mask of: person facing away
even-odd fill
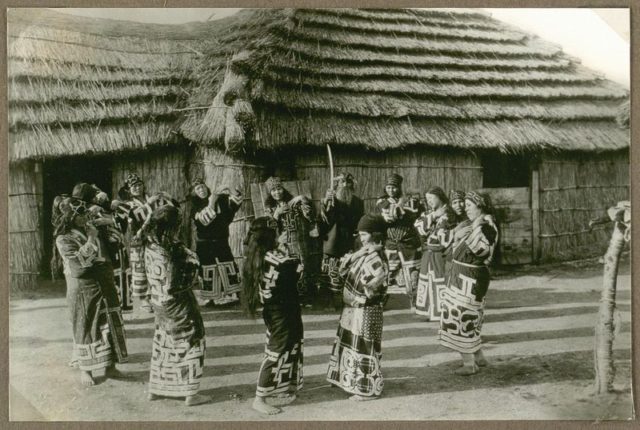
[[[199,394],[201,378],[203,374],[206,344],[204,323],[192,288],[199,283],[199,264],[197,255],[177,239],[180,222],[180,212],[175,206],[166,205],[153,210],[141,233],[141,252],[143,273],[150,288],[150,302],[153,308],[155,321],[149,377],[148,399],[152,401],[161,397],[184,398],[185,405],[192,406],[211,401],[209,396]]]
[[[245,241],[245,257],[243,268],[241,301],[245,314],[254,318],[259,305],[263,306],[262,315],[266,330],[265,352],[259,372],[255,398],[252,407],[259,412],[270,415],[282,412],[280,407],[292,403],[296,398],[296,393],[303,387],[303,328],[300,301],[297,291],[297,285],[301,269],[300,260],[286,253],[286,244],[277,242],[276,224],[271,217],[260,217],[253,221]]]

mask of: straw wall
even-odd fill
[[[35,289],[43,254],[42,223],[42,173],[39,164],[32,162],[25,162],[12,164],[9,173],[9,215],[8,219],[9,243],[9,269],[10,287],[12,292]]]
[[[136,173],[144,180],[147,194],[151,194],[161,191],[167,192],[180,202],[184,200],[188,190],[187,169],[191,150],[185,146],[175,149],[162,149],[137,153],[133,155],[123,155],[114,158],[112,167],[113,189],[113,196],[117,196],[117,191],[124,183],[128,173]],[[184,235],[185,229],[184,222],[182,231]]]
[[[448,191],[454,189],[468,190],[482,187],[482,168],[479,160],[469,152],[451,150],[445,151],[414,146],[401,151],[378,152],[340,147],[332,148],[336,173],[342,170],[346,170],[353,174],[357,181],[356,192],[365,202],[365,211],[373,210],[376,201],[383,193],[387,177],[393,173],[397,173],[404,177],[403,189],[406,194],[419,193],[422,197],[425,191],[433,186],[439,186]],[[310,179],[313,199],[318,204],[329,185],[329,170],[326,150],[322,148],[297,152],[293,160],[298,180]]]
[[[236,158],[228,155],[218,149],[209,147],[197,147],[189,166],[189,182],[197,177],[202,177],[209,188],[214,192],[227,186],[232,193],[237,186],[244,194],[244,200],[230,226],[230,246],[235,257],[240,260],[243,254],[242,242],[254,215],[253,209],[250,198],[250,184],[266,180],[266,167],[268,163],[262,162],[258,163],[254,160]]]
[[[606,209],[621,200],[629,200],[629,160],[627,151],[601,154],[580,154],[544,156],[540,164],[540,241],[542,261],[580,259],[604,254],[610,237],[611,226],[598,226],[589,232],[588,226],[589,220],[606,214]]]

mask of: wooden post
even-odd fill
[[[531,193],[532,239],[532,257],[534,264],[539,263],[541,257],[540,253],[541,249],[540,244],[540,204],[539,171],[537,167],[532,171],[531,184]]]

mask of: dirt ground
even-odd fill
[[[305,310],[304,386],[297,401],[272,418],[263,416],[250,408],[263,350],[264,328],[262,321],[245,319],[234,305],[203,308],[207,334],[207,353],[201,391],[213,396],[213,403],[189,408],[177,400],[146,401],[146,393],[153,322],[153,316],[136,312],[125,315],[130,361],[118,367],[127,375],[125,380],[99,380],[95,388],[80,387],[78,371],[67,366],[71,352],[71,330],[64,297],[64,282],[43,282],[37,292],[13,298],[10,304],[10,420],[116,421],[323,420],[473,420],[500,419],[533,420],[541,419],[626,420],[633,416],[631,392],[630,278],[628,260],[624,258],[618,280],[618,333],[615,341],[616,393],[601,397],[593,396],[593,330],[602,281],[602,265],[596,261],[496,271],[488,295],[483,337],[490,366],[469,377],[456,376],[453,371],[458,365],[458,356],[437,343],[437,323],[426,322],[410,313],[403,297],[393,296],[385,311],[382,366],[385,382],[383,397],[377,401],[355,404],[339,389],[331,388],[324,378],[338,319],[337,311]]]

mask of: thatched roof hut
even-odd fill
[[[491,186],[502,205],[510,208],[503,233],[503,262],[528,262],[540,259],[573,258],[597,252],[607,233],[586,231],[585,221],[628,192],[628,131],[615,124],[620,104],[628,99],[628,91],[585,68],[555,46],[472,9],[441,10],[277,9],[244,10],[231,17],[213,22],[178,25],[143,24],[71,16],[41,9],[12,9],[8,11],[9,118],[11,175],[10,232],[13,256],[25,254],[24,262],[12,257],[12,281],[23,275],[29,284],[47,242],[47,210],[54,192],[48,175],[66,173],[67,182],[58,180],[60,190],[73,179],[72,156],[83,156],[81,162],[90,167],[81,172],[115,191],[128,171],[138,170],[154,185],[181,196],[191,178],[204,175],[210,186],[240,185],[247,198],[232,227],[232,248],[239,257],[246,223],[253,215],[249,186],[275,172],[291,180],[310,180],[316,202],[328,184],[324,144],[333,145],[337,168],[349,168],[359,179],[359,191],[370,208],[391,170],[404,174],[408,190],[423,191],[430,185],[467,189]],[[514,173],[514,167],[525,172],[518,183],[499,183],[492,172]],[[32,221],[15,221],[34,208],[39,208]],[[39,254],[27,255],[36,243]],[[509,261],[508,255],[526,255]]]
[[[229,68],[208,69],[209,60],[196,72],[199,88],[189,100],[191,107],[211,106],[208,111],[197,111],[181,126],[185,136],[195,142],[247,150],[331,144],[366,147],[377,150],[401,148],[412,145],[469,148],[495,148],[505,152],[546,149],[567,150],[614,150],[628,147],[628,137],[614,122],[618,107],[629,95],[625,89],[582,67],[558,47],[522,32],[477,11],[455,10],[421,10],[285,9],[246,11],[244,20],[229,29],[206,53],[211,62],[228,61]],[[231,120],[227,113],[233,110],[243,119]],[[250,106],[239,107],[246,101]]]

